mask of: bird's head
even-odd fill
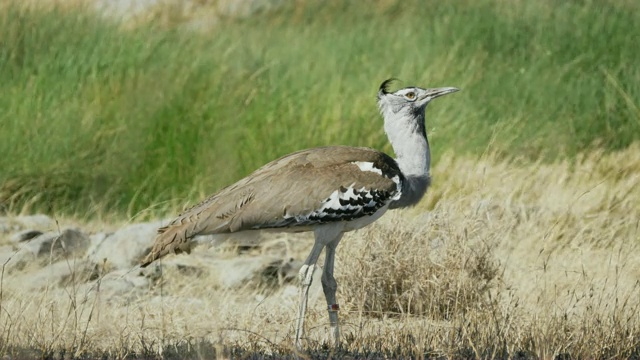
[[[388,112],[395,114],[403,113],[414,116],[424,116],[424,111],[428,103],[432,100],[438,97],[458,91],[460,89],[453,87],[446,87],[425,89],[417,87],[406,87],[393,92],[389,92],[389,85],[396,79],[388,79],[381,84],[378,93],[378,104],[381,112],[385,118]]]

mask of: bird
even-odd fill
[[[411,207],[421,200],[431,182],[430,170],[431,154],[425,125],[425,110],[430,101],[438,97],[460,90],[454,87],[423,88],[412,86],[393,91],[388,88],[396,78],[383,81],[377,92],[377,103],[384,122],[384,130],[395,153],[395,158],[373,148],[342,146],[326,146],[297,151],[268,163],[244,178],[212,195],[196,205],[184,211],[166,226],[160,228],[151,250],[140,262],[142,268],[168,254],[191,251],[191,239],[198,235],[231,233],[267,229],[286,232],[312,231],[315,239],[311,251],[299,271],[299,302],[294,345],[301,350],[304,336],[304,325],[309,290],[320,253],[325,249],[325,258],[322,270],[321,282],[327,305],[330,326],[329,339],[337,347],[340,343],[340,332],[338,314],[340,308],[336,300],[337,283],[334,277],[334,264],[336,249],[344,233],[362,228],[376,221],[388,210]]]

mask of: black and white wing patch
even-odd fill
[[[294,225],[301,226],[340,221],[348,221],[365,216],[372,215],[392,201],[399,200],[401,193],[401,178],[397,175],[389,178],[384,175],[381,170],[374,167],[372,163],[368,162],[353,162],[359,167],[361,171],[368,171],[373,172],[392,181],[396,186],[392,188],[382,189],[367,188],[366,186],[357,186],[353,183],[347,187],[341,186],[320,203],[318,208],[308,213],[295,215],[287,214],[284,215],[284,222],[288,225]]]
[[[349,221],[367,215],[372,215],[391,201],[395,199],[398,192],[394,192],[379,190],[362,188],[356,189],[352,185],[346,188],[342,187],[332,193],[324,202],[321,207],[301,219],[295,219],[299,222],[301,221],[320,222]]]

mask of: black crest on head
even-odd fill
[[[398,80],[395,78],[391,78],[386,80],[380,85],[379,90],[379,95],[385,95],[389,93],[389,86],[392,82]]]

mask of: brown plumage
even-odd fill
[[[274,228],[286,231],[310,231],[314,225],[332,222],[345,221],[371,215],[398,195],[403,177],[395,161],[387,155],[373,149],[341,146],[334,146],[304,150],[290,154],[269,163],[232,185],[221,190],[197,205],[183,212],[167,226],[161,228],[150,253],[140,262],[143,267],[170,253],[190,252],[190,239],[197,235],[229,233],[247,230]],[[350,200],[353,207],[345,200],[340,200],[346,208],[339,210],[331,209],[321,217],[313,214],[318,211],[335,191],[345,192],[350,187],[357,196],[362,188],[369,195]],[[373,170],[362,170],[356,162],[373,164]],[[364,209],[365,202],[370,205]]]

